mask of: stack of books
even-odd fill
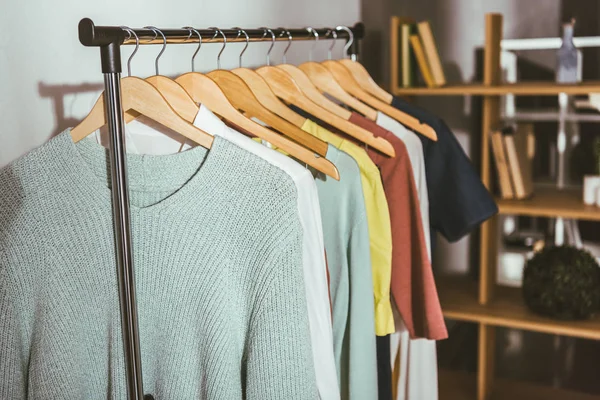
[[[399,60],[399,64],[397,70],[399,76],[392,78],[397,87],[409,87],[416,86],[417,80],[417,66],[425,83],[429,87],[436,87],[445,85],[446,81],[439,54],[431,28],[430,23],[427,21],[416,23],[411,18],[399,17],[392,17],[391,25],[392,33],[392,60]]]
[[[533,195],[532,165],[535,152],[535,137],[532,124],[519,124],[515,127],[507,127],[491,132],[490,142],[499,184],[500,194],[503,199],[526,199]]]

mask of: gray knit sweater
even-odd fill
[[[301,229],[297,214],[295,185],[288,175],[263,160],[217,136],[210,152],[200,147],[170,156],[128,156],[132,207],[131,212],[145,393],[152,393],[157,400],[228,399],[316,399],[317,394],[311,354],[302,268]],[[68,130],[0,171],[0,399],[126,399],[125,376],[106,156],[105,149],[88,139],[74,145]]]

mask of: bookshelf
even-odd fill
[[[479,280],[475,281],[468,278],[442,278],[437,281],[442,308],[446,318],[478,324],[477,372],[475,376],[458,372],[440,371],[440,399],[475,399],[479,400],[514,399],[599,399],[600,397],[495,378],[494,370],[495,330],[498,326],[595,340],[600,340],[600,317],[587,321],[562,321],[541,317],[530,312],[524,303],[519,289],[501,287],[496,284],[496,272],[498,256],[498,217],[494,217],[481,225],[479,241]],[[478,83],[450,84],[440,87],[399,87],[396,79],[392,79],[392,94],[399,96],[482,96],[481,167],[481,179],[489,189],[491,181],[492,169],[489,133],[502,119],[500,97],[509,94],[523,96],[557,95],[563,93],[570,95],[580,95],[600,91],[600,82],[584,82],[576,84],[558,84],[554,82],[535,82],[501,83],[500,57],[503,19],[501,14],[486,14],[483,81]],[[510,200],[496,199],[500,215],[520,215],[544,217],[559,217],[600,221],[600,209],[583,204],[581,190],[536,189],[534,197],[527,200]],[[400,63],[392,57],[391,76],[397,77]],[[396,30],[392,29],[392,45],[399,42],[394,37]],[[399,53],[392,49],[392,56]]]

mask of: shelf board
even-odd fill
[[[535,111],[517,111],[513,116],[503,115],[502,114],[501,119],[507,121],[513,121],[517,122],[522,121],[528,122],[549,121],[559,121],[561,118],[560,112],[557,110],[537,110]],[[565,121],[576,122],[600,122],[600,114],[596,113],[577,113],[569,112],[562,117]]]
[[[538,332],[598,340],[600,340],[600,315],[586,321],[568,321],[556,320],[536,315],[527,308],[522,300],[521,289],[497,286],[493,299],[486,305],[479,304],[477,296],[477,283],[467,278],[446,278],[438,280],[438,291],[443,311],[445,317],[451,319]]]
[[[582,194],[582,189],[566,189],[564,190],[535,188],[534,195],[531,199],[523,200],[514,200],[496,199],[500,214],[546,217],[558,217],[587,220],[600,220],[600,208],[595,206],[588,206],[583,203]]]
[[[594,395],[562,389],[556,389],[551,387],[519,381],[499,378],[496,378],[494,382],[490,400],[512,400],[516,399],[539,400],[599,400],[600,396]],[[440,369],[439,374],[439,394],[440,400],[469,400],[476,399],[476,375],[465,372]]]
[[[472,95],[505,95],[509,94],[529,96],[546,95],[557,95],[560,93],[566,93],[572,95],[579,95],[600,92],[600,82],[586,82],[575,84],[561,84],[553,82],[520,82],[516,83],[506,83],[499,85],[486,85],[479,83],[451,84],[441,87],[430,88],[426,87],[397,88],[393,91],[395,95],[403,96],[410,95],[449,95],[453,96]]]

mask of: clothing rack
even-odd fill
[[[166,37],[158,36],[153,29],[131,29],[136,35],[130,35],[120,26],[96,26],[90,18],[83,18],[79,24],[79,40],[85,46],[100,48],[102,70],[104,77],[106,118],[109,134],[109,153],[112,190],[112,205],[119,288],[128,394],[128,398],[134,400],[153,400],[152,395],[143,395],[142,372],[135,287],[133,258],[130,229],[130,207],[125,156],[124,119],[122,107],[120,82],[122,69],[120,45],[136,44],[135,36],[139,37],[139,45],[160,44],[174,44],[205,43],[246,42],[246,37],[239,34],[239,29],[222,29],[222,35],[215,35],[215,29],[197,29],[201,39],[197,35],[191,35],[191,29],[158,29]],[[353,40],[347,51],[355,61],[358,51],[358,40],[363,38],[365,29],[363,23],[358,23],[347,30],[336,31],[337,36],[331,34],[331,28],[314,29],[310,32],[305,29],[274,29],[275,38],[265,29],[245,29],[250,42],[301,40],[315,40],[315,30],[321,39],[350,39],[352,34]]]

